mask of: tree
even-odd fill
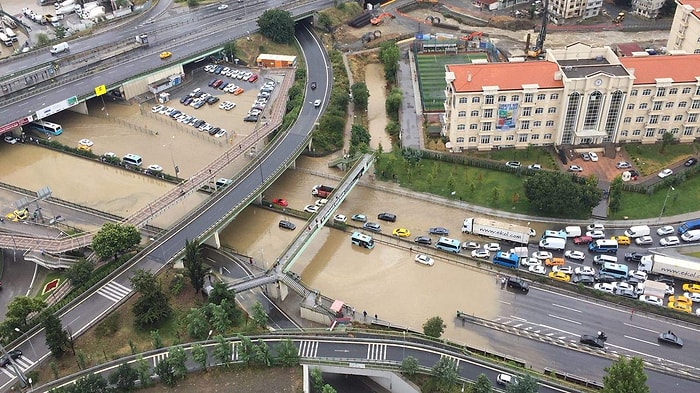
[[[232,348],[232,344],[225,339],[222,335],[217,335],[215,338],[217,344],[214,349],[213,356],[217,360],[222,364],[228,365],[232,360],[233,352]]]
[[[672,133],[668,132],[664,132],[662,136],[661,146],[660,149],[659,153],[663,154],[664,153],[667,146],[674,142],[674,138]]]
[[[207,367],[208,355],[206,350],[203,345],[199,344],[193,344],[191,350],[192,359],[199,364],[206,373],[208,371]]]
[[[621,206],[622,188],[623,182],[621,176],[617,175],[612,181],[609,189],[608,200],[608,205],[609,209],[613,212],[617,212]]]
[[[113,223],[105,223],[99,231],[94,235],[91,247],[102,260],[112,257],[117,258],[120,254],[129,250],[140,243],[141,237],[137,228],[131,225],[124,225]]]
[[[140,382],[140,386],[143,388],[150,386],[152,383],[152,374],[150,365],[148,361],[144,359],[142,355],[138,355],[137,359],[135,362],[135,371],[137,372],[138,378]]]
[[[331,385],[327,384],[325,384],[321,390],[321,393],[337,393],[337,392]]]
[[[288,367],[295,366],[299,364],[299,357],[297,348],[291,340],[292,339],[285,339],[278,344],[276,348],[276,357],[275,359],[278,364]]]
[[[525,374],[522,378],[519,379],[517,384],[511,384],[506,387],[506,392],[511,393],[538,393],[538,387],[537,380],[529,374]]]
[[[68,280],[70,280],[72,287],[79,287],[88,282],[92,278],[92,274],[95,266],[94,262],[86,259],[81,259],[68,269],[66,276]]]
[[[432,375],[435,382],[435,386],[438,392],[450,392],[458,380],[458,375],[455,360],[445,357],[441,357],[432,369]]]
[[[255,302],[257,303],[253,306],[251,318],[253,321],[256,327],[265,328],[267,325],[268,316],[261,303],[259,302]]]
[[[396,80],[396,74],[398,67],[398,63],[400,56],[400,51],[398,47],[395,42],[391,41],[385,41],[380,45],[379,60],[383,63],[384,67],[385,74],[385,78],[389,83],[393,84]]]
[[[401,364],[400,369],[402,373],[408,376],[414,376],[418,372],[419,368],[419,364],[416,358],[412,356],[409,356],[404,358]]]
[[[120,392],[130,392],[135,390],[135,381],[139,379],[139,375],[137,371],[130,367],[128,363],[122,363],[114,372],[109,375],[108,380],[111,385],[115,385],[116,390]]]
[[[49,348],[52,354],[56,357],[60,357],[69,347],[69,340],[68,333],[63,329],[61,321],[54,313],[46,313],[43,318],[42,325],[45,330],[45,334],[46,344]]]
[[[327,32],[331,32],[332,30],[332,21],[330,16],[325,12],[319,12],[318,15],[317,21],[317,25],[318,27],[323,29]]]
[[[320,369],[315,367],[310,372],[311,386],[311,390],[314,392],[320,392],[323,388],[324,383],[323,382],[322,373]]]
[[[160,377],[161,382],[166,386],[171,387],[176,385],[177,381],[172,365],[168,358],[163,358],[157,362],[154,370],[156,374]]]
[[[444,332],[445,328],[444,322],[441,317],[436,316],[427,320],[423,325],[423,331],[425,335],[431,337],[435,338],[439,338],[442,334]]]
[[[186,326],[188,333],[191,337],[195,339],[202,340],[206,338],[210,329],[206,316],[202,309],[203,308],[191,308],[189,313],[185,317],[186,322]]]
[[[237,53],[238,49],[235,43],[235,41],[229,41],[224,45],[223,52],[232,59],[230,60],[232,61],[237,57]]]
[[[493,386],[491,381],[486,375],[482,373],[478,377],[472,388],[472,393],[489,393],[493,392]]]
[[[168,352],[168,357],[170,364],[173,369],[174,376],[177,378],[184,379],[187,374],[187,368],[185,364],[187,356],[184,350],[181,346],[176,346],[170,348]]]
[[[134,288],[141,296],[134,304],[132,310],[135,317],[134,321],[136,325],[142,328],[152,328],[158,326],[170,317],[172,310],[167,297],[163,291],[161,284],[152,273],[142,270],[137,270],[130,280]]]
[[[208,271],[207,267],[203,264],[203,260],[200,253],[199,245],[193,241],[186,240],[185,253],[183,260],[186,273],[190,280],[190,282],[196,293],[199,293],[204,287],[205,277]]]
[[[604,387],[601,393],[648,393],[650,390],[646,383],[647,381],[647,376],[644,372],[643,363],[642,359],[636,357],[629,359],[620,356],[616,361],[612,363],[610,367],[605,368],[606,374],[603,378]]]
[[[602,196],[602,191],[591,181],[569,174],[546,171],[539,171],[524,181],[525,195],[533,209],[548,215],[573,217],[578,216],[589,216],[593,207],[597,206]]]
[[[99,374],[89,374],[76,381],[70,390],[70,392],[75,393],[84,393],[103,392],[107,390],[107,381]]]
[[[16,328],[21,331],[25,331],[28,323],[28,316],[33,313],[39,312],[47,305],[44,301],[38,298],[31,298],[23,296],[17,296],[8,304],[5,318],[0,327],[0,335],[7,338],[16,337],[19,333],[14,329]]]
[[[385,105],[385,109],[389,118],[394,121],[398,121],[399,116],[399,112],[401,108],[403,98],[401,90],[399,88],[393,87],[390,92],[386,99]]]
[[[288,43],[292,41],[294,37],[294,21],[291,15],[288,11],[276,9],[267,9],[258,19],[257,24],[259,27],[262,35],[277,43]]]
[[[353,101],[355,105],[355,109],[362,111],[366,110],[368,106],[368,99],[370,95],[367,86],[364,82],[355,82],[351,87],[352,97],[353,95]]]

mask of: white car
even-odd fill
[[[672,285],[666,284],[665,294],[671,296],[675,294],[675,289]]]
[[[595,268],[594,268],[587,266],[582,266],[574,269],[574,273],[580,275],[585,275],[594,276],[596,272]]]
[[[495,252],[496,251],[500,251],[501,249],[500,244],[498,243],[488,243],[484,245],[484,249]]]
[[[319,207],[321,207],[327,204],[328,200],[324,198],[325,199],[320,199],[316,201],[315,205]]]
[[[543,265],[539,264],[537,265],[533,265],[528,267],[528,271],[533,273],[538,274],[544,275],[548,272],[546,272],[546,268]]]
[[[589,155],[590,159],[592,162],[596,162],[598,161],[598,157],[596,153],[594,152],[590,152]]]
[[[91,140],[87,139],[81,139],[79,142],[80,145],[88,147],[92,147],[94,143]]]
[[[663,300],[655,296],[649,295],[640,295],[638,299],[642,302],[658,306],[663,306]]]
[[[528,169],[533,170],[541,170],[541,165],[539,164],[530,164],[532,165],[528,165]]]
[[[594,289],[609,293],[613,293],[614,289],[615,291],[615,287],[613,284],[609,283],[598,283],[594,284]]]
[[[532,254],[532,257],[541,260],[552,259],[553,257],[552,253],[547,251],[537,251]]]
[[[415,262],[425,265],[429,266],[433,266],[434,262],[433,258],[430,257],[424,254],[419,254],[414,258]]]
[[[333,219],[334,219],[335,222],[344,223],[348,222],[347,221],[347,217],[344,215],[340,214],[336,214]]]
[[[616,166],[617,169],[627,169],[631,168],[631,164],[629,162],[623,161],[621,161],[617,163]]]
[[[595,223],[587,226],[587,231],[596,231],[594,230],[604,231],[605,229],[604,225],[603,224]]]
[[[225,136],[227,133],[228,132],[224,129],[220,129],[215,135],[216,138],[219,138]]]
[[[306,212],[312,213],[316,213],[318,211],[318,207],[314,205],[306,205],[303,210]]]
[[[217,10],[224,10],[228,8],[229,6],[226,4],[222,4],[217,7]]]
[[[688,298],[694,302],[700,302],[700,293],[690,292],[685,292],[684,295],[687,299]]]
[[[588,236],[592,238],[593,239],[603,239],[605,238],[605,234],[603,231],[599,230],[592,230],[594,231],[590,231],[586,232],[586,236]]]
[[[643,282],[647,280],[647,273],[643,271],[639,270],[633,270],[629,271],[629,276],[634,278],[640,282]]]
[[[555,266],[551,268],[553,272],[561,272],[570,275],[574,273],[574,269],[570,266]]]
[[[672,235],[675,231],[673,226],[667,225],[657,229],[656,233],[660,236]]]
[[[471,255],[472,257],[477,258],[488,259],[490,256],[490,254],[488,250],[483,249],[480,249],[476,250],[472,250]]]
[[[585,255],[582,251],[567,250],[564,255],[567,258],[575,260],[581,260],[581,261],[585,259]]]
[[[521,262],[519,263],[523,266],[527,266],[528,267],[542,264],[541,260],[540,260],[536,258],[521,258]]]
[[[6,135],[4,138],[4,141],[9,144],[11,144],[13,145],[17,143],[17,139],[10,135]]]
[[[669,237],[662,238],[660,241],[660,245],[663,246],[671,246],[680,244],[680,239],[676,236],[667,236]]]
[[[653,244],[653,239],[652,237],[647,235],[648,236],[642,236],[635,239],[635,243],[638,245],[646,245]]]
[[[163,171],[163,167],[157,164],[152,164],[148,166],[147,169],[148,170],[152,172],[161,172]]]
[[[158,113],[162,108],[163,110],[163,105],[157,105],[153,107],[152,108],[152,112],[154,113]]]
[[[570,165],[568,169],[569,172],[582,172],[583,170],[583,168],[577,165]]]
[[[632,284],[625,282],[613,282],[612,284],[615,289],[617,289],[629,291],[633,291],[636,289],[635,288]]]
[[[319,99],[318,99],[313,102],[314,107],[319,108],[321,104],[321,100]]]
[[[665,169],[658,173],[658,177],[661,178],[665,178],[673,174],[673,171],[670,169]]]

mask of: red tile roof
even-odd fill
[[[620,43],[616,45],[618,54],[620,57],[631,56],[632,56],[632,52],[640,52],[645,50],[637,43],[635,42],[630,42],[628,43]]]
[[[538,84],[540,89],[549,88],[563,88],[562,80],[554,80],[554,75],[559,69],[557,64],[549,61],[530,61],[522,63],[500,63],[447,65],[447,71],[454,73],[455,77],[453,84],[456,92],[482,92],[482,86],[498,86],[500,90],[522,90],[522,84]],[[471,73],[471,82],[467,80]]]
[[[657,78],[670,78],[675,82],[696,82],[696,77],[700,76],[700,55],[680,55],[676,56],[655,56],[633,57],[624,57],[620,58],[620,62],[629,70],[634,69],[635,80],[633,84],[653,84]]]
[[[682,5],[688,5],[692,6],[694,10],[692,13],[696,18],[700,19],[700,12],[698,11],[700,8],[700,0],[678,0],[681,6]]]

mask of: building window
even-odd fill
[[[488,122],[484,122],[486,123],[482,123],[482,131],[491,131],[492,127],[492,123]]]
[[[520,95],[512,95],[511,97],[511,101],[516,102],[518,102],[520,97],[518,96]]]
[[[640,103],[639,108],[641,110],[647,109],[648,105],[647,103]]]
[[[657,90],[656,96],[658,97],[662,97],[666,95],[666,88],[664,87],[658,87]]]
[[[466,129],[466,125],[464,124],[458,124],[457,129],[458,131],[462,131]]]
[[[588,102],[584,119],[583,129],[596,129],[600,115],[600,112],[602,104],[602,95],[599,91],[594,91],[590,96]]]
[[[673,128],[671,131],[672,134],[677,135],[679,132],[679,128]]]
[[[544,111],[543,108],[539,107],[541,108],[535,108],[535,114],[543,114]]]
[[[685,127],[684,130],[683,135],[687,136],[691,136],[692,135],[694,131],[694,127]]]
[[[674,102],[668,102],[665,104],[665,108],[670,109],[674,107]]]
[[[558,98],[558,93],[554,93],[550,94],[550,100],[557,100]]]
[[[531,93],[526,93],[525,96],[524,102],[528,103],[532,103],[533,101],[533,94]]]
[[[697,122],[698,113],[692,113],[688,115],[687,122],[689,123],[693,123]]]
[[[541,135],[537,134],[532,134],[530,139],[533,141],[538,140],[539,140],[539,136]]]
[[[528,134],[519,134],[519,138],[518,142],[521,143],[526,143],[528,140]]]
[[[506,102],[507,97],[504,95],[500,95],[498,98],[498,102]]]
[[[490,144],[490,136],[486,135],[482,136],[481,137],[481,144]]]
[[[683,94],[690,94],[691,90],[691,88],[689,87],[685,87],[687,88],[683,88],[682,93]]]
[[[669,91],[669,95],[674,95],[678,94],[678,88],[670,88]]]
[[[485,104],[494,104],[494,96],[492,95],[487,95],[485,98]]]
[[[492,118],[493,116],[493,109],[484,109],[483,113],[483,117],[486,118]]]
[[[459,137],[457,138],[456,139],[456,143],[464,143],[464,137]]]
[[[674,121],[682,121],[683,119],[683,115],[675,115],[674,117]]]
[[[533,128],[540,128],[541,126],[541,121],[534,121],[533,124]]]
[[[604,129],[606,134],[603,142],[610,142],[614,141],[616,132],[619,127],[619,121],[623,106],[624,94],[621,90],[617,90],[610,95],[610,104],[608,110],[607,117],[605,121]]]
[[[628,132],[627,130],[623,130],[622,132],[621,130],[621,136],[626,137],[628,136]]]
[[[651,89],[644,89],[642,93],[643,96],[650,96],[651,94]]]
[[[466,113],[468,112],[465,111],[459,111],[458,113],[458,117],[466,117]]]
[[[631,103],[627,105],[627,110],[634,110],[635,104]]]
[[[667,132],[668,131],[664,128],[662,128],[658,130],[658,135],[660,136]]]
[[[626,117],[623,119],[623,123],[628,124],[626,123],[631,123],[631,117]]]
[[[477,110],[472,110],[471,113],[471,117],[478,117],[479,115],[479,111]]]
[[[655,129],[653,128],[648,128],[645,133],[645,137],[653,137],[655,133]]]
[[[670,120],[670,115],[663,115],[661,119],[661,122],[669,122]]]
[[[640,136],[641,134],[641,130],[637,129],[638,130],[633,130],[633,131],[632,135],[635,136]]]
[[[513,140],[514,142],[514,135],[509,135],[507,136],[506,137],[506,141],[512,142]]]
[[[552,134],[544,134],[544,138],[543,139],[547,140],[551,140],[552,138]]]
[[[524,106],[522,115],[525,116],[531,116],[531,107],[525,107]]]
[[[700,100],[693,100],[692,103],[691,108],[694,109],[699,109],[700,107]]]
[[[543,100],[547,99],[546,98],[546,94],[542,93],[541,93],[537,95],[537,99],[538,101]]]
[[[658,115],[651,115],[649,118],[649,123],[652,124],[658,124]]]
[[[642,116],[638,116],[640,117],[636,117],[635,122],[638,123],[643,123],[644,121],[644,117]]]
[[[550,128],[553,127],[554,127],[554,122],[553,120],[550,120],[546,121],[546,127]]]
[[[468,98],[466,97],[460,97],[459,102],[460,104],[464,104],[468,103]]]
[[[480,101],[480,97],[476,96],[474,97],[472,97],[472,103],[479,103]]]
[[[637,89],[633,89],[632,91],[631,89],[630,96],[636,96],[638,95],[638,91]]]
[[[494,136],[493,142],[495,143],[496,142],[501,142],[502,138],[501,136],[497,135],[498,136]]]
[[[700,95],[700,87],[696,87],[696,90],[695,95]]]
[[[686,101],[682,101],[678,103],[678,108],[683,108],[687,107],[687,103]]]
[[[657,111],[662,109],[662,103],[661,101],[657,101],[653,103],[653,108],[651,109]]]
[[[521,123],[521,129],[526,130],[530,129],[530,121],[528,120],[522,120]]]
[[[478,130],[478,124],[474,123],[471,123],[469,129],[472,130]]]
[[[469,137],[469,143],[476,143],[477,139],[476,137]]]

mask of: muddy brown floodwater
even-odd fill
[[[365,79],[369,92],[368,109],[369,132],[371,137],[370,146],[371,150],[376,150],[380,143],[385,152],[391,151],[392,146],[390,142],[390,138],[386,132],[387,118],[385,105],[386,99],[386,92],[383,65],[376,63],[371,63],[366,66],[365,75]]]

